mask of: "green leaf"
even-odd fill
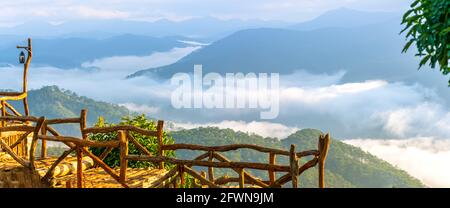
[[[411,7],[415,7],[420,1],[421,0],[415,0],[411,5]]]
[[[428,55],[426,56],[420,61],[419,68],[426,64],[431,57],[431,55]]]
[[[406,53],[410,47],[413,42],[414,44],[414,39],[411,39],[411,40],[407,42],[407,43],[404,47],[402,51],[402,53]]]
[[[450,27],[449,27],[445,29],[440,32],[439,35],[443,36],[450,32]]]

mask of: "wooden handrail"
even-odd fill
[[[31,126],[5,126],[0,128],[0,132],[7,132],[18,131],[23,132],[34,131],[35,127]]]
[[[59,142],[69,142],[75,144],[79,146],[88,147],[111,147],[115,148],[119,147],[120,142],[118,141],[99,141],[83,140],[79,138],[74,137],[62,136],[49,136],[39,135],[38,138],[42,140],[52,141]]]
[[[28,121],[32,122],[36,122],[40,119],[39,118],[31,116],[0,116],[0,120],[7,121],[15,121],[28,122]]]
[[[143,135],[148,136],[157,136],[157,131],[152,131],[139,128],[134,126],[126,125],[116,125],[118,126],[104,127],[95,127],[83,129],[82,132],[86,134],[91,134],[106,133],[122,131],[131,131],[136,132]]]
[[[81,121],[82,120],[78,117],[74,118],[70,118],[56,119],[50,119],[46,120],[46,124],[48,125],[61,124],[80,123]]]
[[[188,160],[184,160],[163,156],[154,156],[154,157],[139,155],[129,155],[126,159],[130,160],[139,161],[144,161],[156,163],[162,162],[166,162],[183,165],[190,166],[201,166],[205,167],[226,168],[247,168],[259,170],[271,170],[281,172],[286,172],[290,171],[290,166],[273,165],[262,163],[240,162],[212,162],[208,161]]]
[[[163,145],[162,149],[165,150],[182,150],[180,149],[187,150],[208,151],[212,151],[223,152],[236,150],[241,149],[250,149],[265,153],[271,153],[281,155],[289,156],[291,152],[282,150],[270,148],[262,147],[257,145],[249,144],[237,144],[218,146],[206,146],[191,144],[170,144],[168,145]],[[312,156],[317,156],[319,155],[319,151],[315,150],[307,150],[309,151],[305,151],[296,153],[298,158],[299,157]]]
[[[0,92],[0,96],[18,96],[23,94],[25,92]]]

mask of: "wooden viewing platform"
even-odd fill
[[[321,135],[318,139],[318,149],[299,152],[295,152],[295,145],[291,145],[290,150],[273,149],[250,144],[236,144],[221,146],[206,146],[190,144],[164,144],[162,139],[164,122],[159,120],[156,130],[152,131],[132,126],[86,127],[87,110],[82,110],[80,116],[76,118],[54,119],[47,120],[43,117],[39,118],[28,116],[1,116],[0,121],[6,126],[0,126],[0,143],[3,156],[0,161],[0,184],[4,187],[76,187],[111,188],[115,187],[140,188],[185,187],[187,174],[196,182],[191,186],[196,187],[225,188],[230,187],[257,187],[270,188],[282,187],[290,181],[293,187],[298,187],[297,178],[305,171],[317,165],[319,177],[318,187],[325,187],[324,180],[324,168],[330,140],[330,135]],[[259,163],[232,161],[221,153],[246,149],[268,154],[268,163]],[[79,125],[82,137],[78,138],[60,135],[53,126],[70,123]],[[157,152],[155,156],[132,136],[137,134],[157,138]],[[69,148],[59,157],[47,157],[47,141],[57,142],[65,145]],[[166,156],[164,152],[176,150],[191,150],[203,153],[191,160]],[[109,166],[103,161],[114,148],[120,150],[119,165],[113,168]],[[89,139],[89,135],[112,133],[117,133],[117,139],[109,141],[94,141]],[[128,168],[128,161],[144,161],[153,163],[155,168]],[[214,168],[229,169],[236,173],[237,177],[220,176],[214,175]],[[266,170],[268,174],[268,181],[254,176],[246,170]],[[102,148],[104,152],[99,155],[95,155],[88,149],[92,147]],[[276,157],[288,157],[288,164],[276,164]],[[141,154],[129,155],[129,145],[133,145]],[[306,163],[300,165],[300,158],[309,158]],[[198,172],[197,167],[207,168],[207,172]],[[37,156],[38,141],[40,141],[41,154]],[[171,169],[167,169],[165,163],[172,164]]]

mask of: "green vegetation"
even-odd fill
[[[405,46],[403,52],[407,51],[414,42],[419,53],[416,55],[422,57],[419,68],[428,63],[434,69],[438,63],[440,66],[440,71],[445,75],[450,73],[449,61],[450,55],[450,1],[440,0],[415,0],[411,5],[411,9],[404,14],[402,24],[406,25],[405,29],[402,32],[408,31],[406,35],[409,40]],[[449,87],[450,85],[450,79],[449,81]]]
[[[155,131],[157,126],[156,122],[151,120],[147,120],[143,114],[139,116],[130,117],[128,116],[123,118],[119,125],[130,125],[138,127],[143,129]],[[143,135],[132,132],[129,133],[133,136],[139,143],[150,151],[154,155],[158,155],[158,142],[156,137],[143,136]],[[116,147],[103,161],[111,167],[116,167],[120,166],[120,150]],[[100,134],[94,134],[89,136],[89,140],[100,141],[106,141],[117,140],[117,134],[115,131],[114,133]],[[155,164],[149,162],[135,161],[129,161],[128,163],[129,167],[134,168],[138,168],[155,167]],[[163,144],[173,144],[173,139],[165,132],[163,132]],[[143,154],[137,149],[133,143],[129,143],[129,154]],[[97,127],[114,126],[114,124],[105,123],[101,116],[95,126]],[[89,148],[93,153],[98,156],[106,149],[104,148]],[[174,156],[174,151],[165,151],[165,156]],[[169,164],[166,164],[167,168],[173,167]]]
[[[397,187],[423,187],[424,185],[418,180],[412,177],[405,172],[376,157],[357,148],[334,139],[332,139],[330,150],[326,165],[326,183],[328,187],[384,187],[388,188]],[[316,149],[318,137],[321,132],[317,130],[310,129],[306,129],[299,131],[280,141],[273,138],[264,138],[258,135],[239,132],[235,132],[230,129],[208,128],[199,128],[197,129],[176,131],[171,133],[176,143],[186,143],[208,145],[215,145],[236,144],[243,143],[260,145],[267,147],[289,149],[290,144],[296,144],[298,151]],[[234,161],[268,162],[268,155],[251,150],[240,150],[227,153],[223,155]],[[313,168],[305,172],[299,179],[300,187],[317,187],[317,169]],[[192,159],[201,152],[187,151],[176,151],[177,158]],[[263,171],[252,171],[252,174],[262,178],[267,179],[267,172]],[[288,158],[279,156],[276,163],[282,163],[287,164]],[[233,174],[232,172],[223,170],[217,174]]]

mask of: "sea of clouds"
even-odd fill
[[[352,145],[357,146],[366,151],[406,171],[415,177],[419,179],[426,185],[430,187],[450,187],[450,178],[448,177],[450,172],[450,166],[448,165],[450,160],[450,139],[438,139],[431,137],[419,137],[400,140],[392,140],[388,139],[384,140],[374,139],[360,139],[346,140],[345,142]]]

